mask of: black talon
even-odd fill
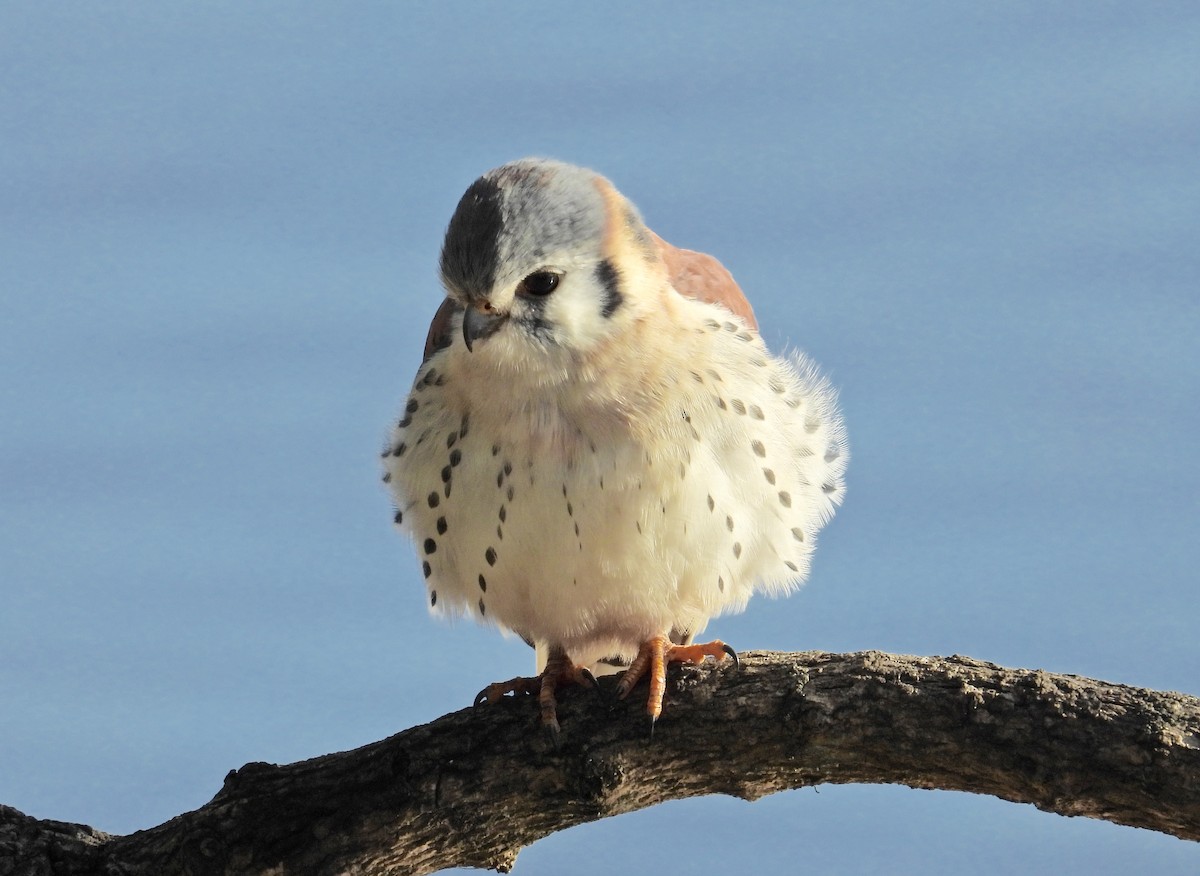
[[[561,729],[556,719],[551,723],[545,723],[544,726],[547,736],[556,752],[561,750]]]
[[[486,688],[478,694],[473,703],[474,708],[480,706],[488,701],[488,692]]]
[[[589,682],[593,691],[606,701],[609,699],[605,692],[600,686],[597,679],[591,671],[586,668],[581,667],[579,671],[582,676]]]
[[[737,653],[734,648],[727,644],[723,644],[721,649],[732,658],[735,668],[740,668],[740,661]]]

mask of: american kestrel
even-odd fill
[[[616,688],[625,697],[643,674],[650,674],[649,715],[656,720],[662,708],[665,664],[737,655],[725,643],[689,644],[714,615],[743,610],[752,593],[786,594],[806,578],[817,533],[842,499],[847,450],[834,392],[803,355],[771,356],[758,333],[752,310],[734,280],[715,258],[669,245],[648,229],[636,208],[602,176],[583,168],[544,159],[522,159],[489,171],[468,187],[450,221],[439,261],[446,297],[434,317],[412,391],[382,456],[396,505],[395,523],[415,540],[432,611],[471,617],[516,633],[543,654],[540,676],[489,685],[476,701],[494,701],[507,692],[537,693],[544,725],[557,732],[555,688],[566,683],[595,684],[588,669],[605,660],[629,664]]]

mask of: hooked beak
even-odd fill
[[[498,330],[506,316],[493,311],[484,311],[472,306],[467,306],[464,312],[462,324],[464,341],[468,350],[473,352],[474,342],[489,336]]]

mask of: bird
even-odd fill
[[[557,692],[567,686],[596,687],[598,669],[619,666],[616,693],[623,699],[649,675],[646,709],[652,727],[662,713],[667,665],[738,656],[722,641],[694,641],[717,615],[742,611],[753,594],[786,595],[807,578],[817,534],[843,498],[848,450],[835,390],[803,353],[775,356],[763,344],[752,308],[733,277],[715,257],[670,245],[648,228],[639,211],[608,179],[589,169],[546,158],[524,158],[495,167],[470,184],[450,217],[440,255],[440,279],[445,295],[433,318],[412,388],[382,450],[384,477],[394,502],[394,522],[415,544],[432,613],[471,618],[521,637],[539,652],[538,674],[487,685],[475,704],[494,703],[508,694],[537,696],[541,723],[558,739]]]

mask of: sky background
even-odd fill
[[[668,241],[717,254],[753,300],[769,346],[805,348],[839,386],[852,448],[846,503],[823,536],[809,585],[786,601],[755,600],[744,615],[716,620],[709,631],[740,648],[949,654],[1200,694],[1200,535],[1200,7],[1193,3],[686,4],[639,4],[636,12],[548,4],[16,3],[0,7],[0,802],[39,817],[79,821],[119,834],[152,826],[210,800],[228,770],[249,761],[288,762],[359,746],[468,705],[483,684],[531,669],[529,649],[490,630],[430,619],[413,549],[394,533],[377,454],[408,389],[439,293],[435,267],[442,231],[463,189],[487,168],[532,153],[589,165],[611,178]],[[1200,846],[1146,831],[1051,815],[985,797],[891,787],[823,786],[748,803],[719,797],[676,803],[559,833],[522,852],[517,874],[638,872],[669,867],[735,873],[1196,873]]]

